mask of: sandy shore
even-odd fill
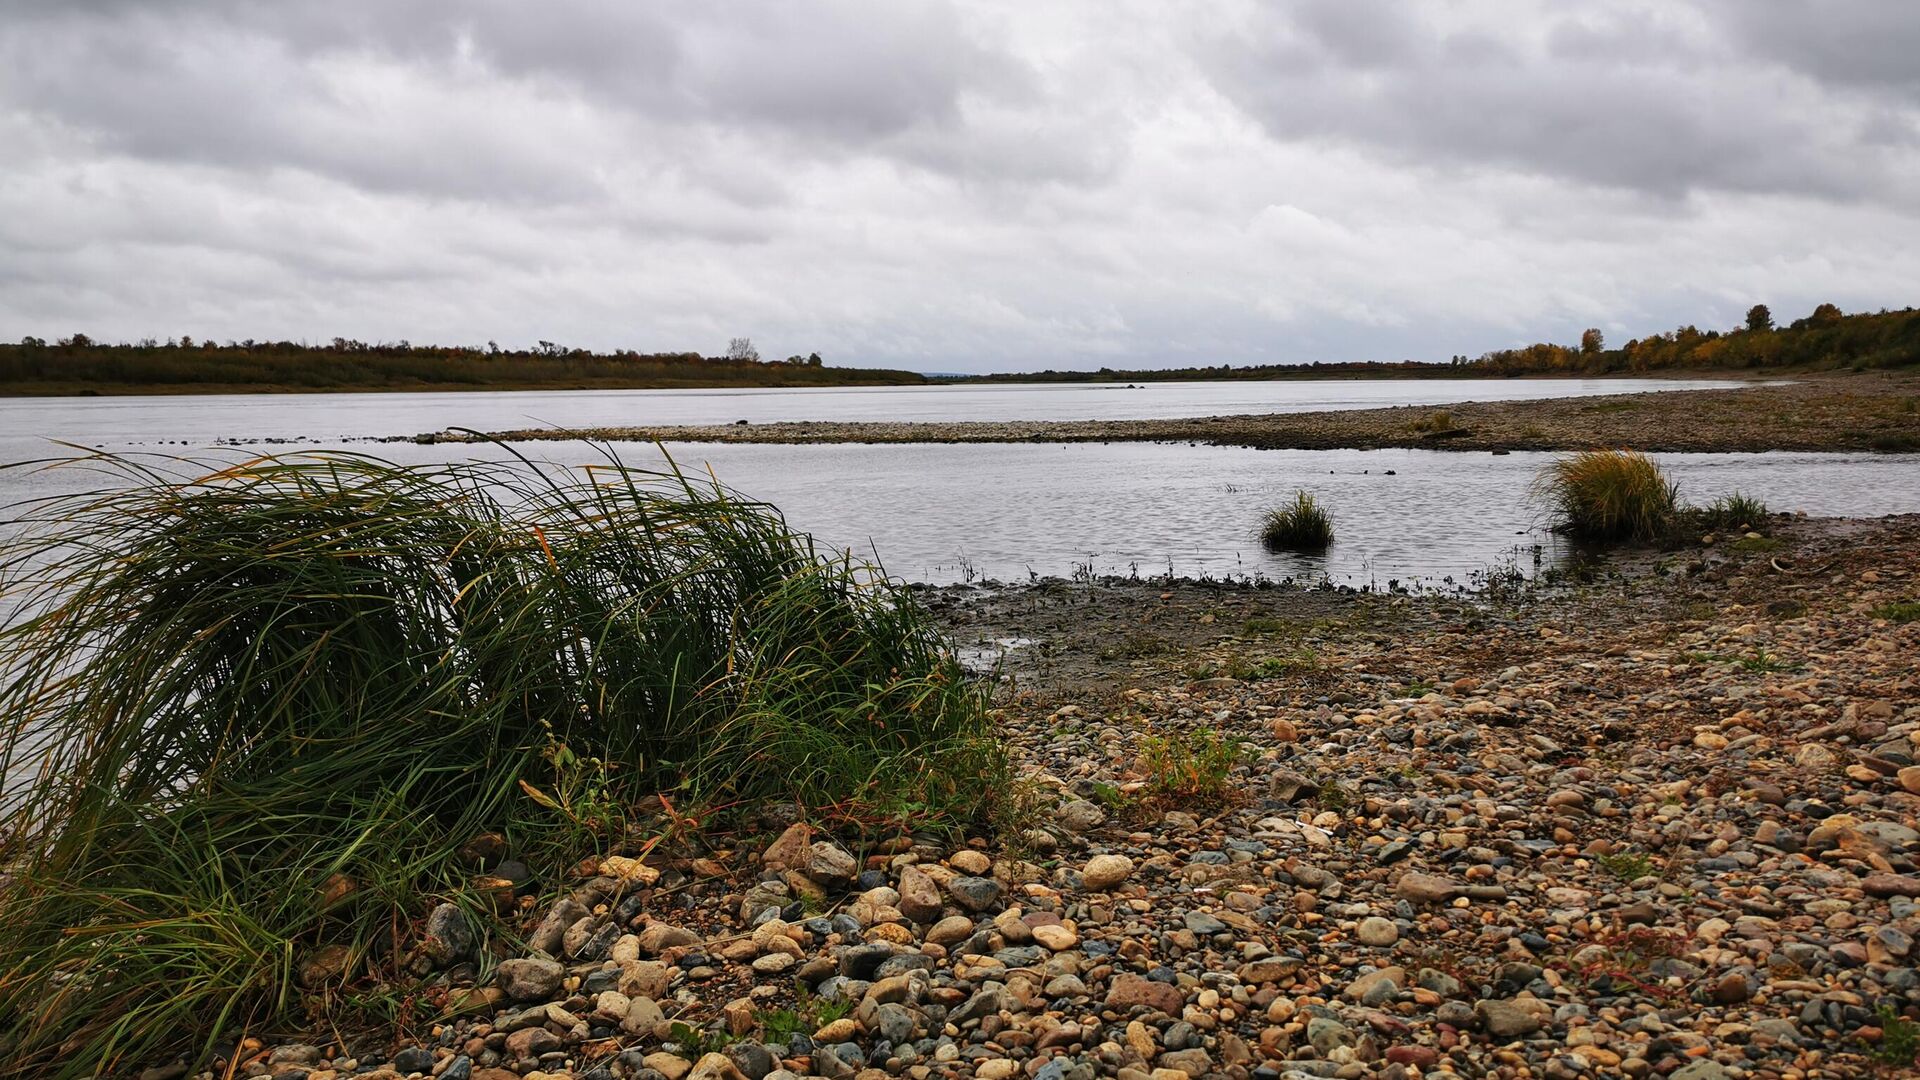
[[[489,433],[488,438],[506,441],[565,440],[760,443],[955,443],[1131,441],[1194,442],[1273,449],[1366,449],[1394,447],[1466,450],[1566,450],[1605,446],[1669,452],[1794,451],[1920,451],[1920,372],[1875,372],[1855,374],[1824,373],[1738,389],[1677,391],[1524,401],[1159,420],[885,423],[800,422],[698,426],[514,430]],[[472,441],[472,436],[426,434],[410,437],[423,442]]]

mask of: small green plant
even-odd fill
[[[1232,779],[1233,768],[1249,757],[1245,741],[1202,726],[1189,732],[1178,731],[1162,736],[1148,736],[1142,739],[1138,765],[1147,778],[1148,792],[1159,800],[1187,805],[1216,806],[1236,801],[1241,792]]]
[[[1900,625],[1920,620],[1920,600],[1887,602],[1871,610],[1872,617],[1890,621]]]
[[[1130,799],[1118,786],[1100,781],[1092,781],[1091,786],[1090,799],[1110,812],[1124,809],[1130,805]]]
[[[1425,417],[1415,420],[1409,424],[1410,429],[1416,432],[1435,433],[1451,432],[1457,429],[1452,412],[1442,409],[1429,412]]]
[[[1340,812],[1347,810],[1353,805],[1354,799],[1350,791],[1336,782],[1330,781],[1320,788],[1316,801],[1324,809]]]
[[[1882,1037],[1870,1049],[1869,1054],[1874,1060],[1887,1065],[1903,1067],[1911,1066],[1920,1060],[1920,1025],[1904,1017],[1892,1005],[1881,1005],[1877,1011]]]
[[[1571,973],[1584,985],[1602,984],[1609,992],[1618,993],[1615,987],[1624,984],[1644,994],[1661,998],[1675,997],[1678,992],[1662,983],[1654,968],[1661,960],[1670,961],[1685,956],[1692,946],[1690,936],[1678,931],[1652,927],[1637,926],[1603,933],[1592,942],[1599,947]]]
[[[1122,641],[1104,648],[1098,653],[1099,659],[1105,661],[1146,659],[1166,653],[1171,647],[1166,639],[1151,633],[1141,631],[1129,634]]]
[[[1027,831],[1039,827],[1057,801],[1054,791],[1034,778],[1025,777],[1011,780],[1004,788],[1002,794],[987,810],[987,822],[992,832],[1003,839],[1009,850],[1022,855],[1028,854],[1023,836]]]
[[[539,754],[551,768],[551,783],[544,789],[523,778],[517,781],[524,794],[541,806],[558,814],[567,824],[565,846],[597,845],[606,839],[618,837],[624,829],[625,815],[622,801],[617,795],[610,764],[599,757],[583,757],[574,752],[554,731],[550,721],[541,720],[545,743]]]
[[[1322,551],[1331,545],[1334,535],[1330,517],[1312,495],[1302,490],[1295,492],[1292,502],[1268,511],[1261,532],[1261,540],[1270,550]]]
[[[1253,681],[1259,678],[1257,666],[1244,657],[1235,656],[1226,660],[1218,669],[1217,674],[1225,677],[1243,681]]]
[[[1746,554],[1756,554],[1776,552],[1785,546],[1781,540],[1766,536],[1749,535],[1738,538],[1727,545],[1730,551]]]
[[[1618,879],[1627,882],[1635,881],[1653,874],[1655,867],[1651,858],[1644,853],[1628,851],[1597,855],[1596,861],[1606,870]]]
[[[1717,499],[1694,512],[1701,529],[1714,531],[1763,532],[1769,530],[1769,513],[1764,501],[1738,493],[1734,493]]]
[[[765,1043],[776,1047],[789,1042],[794,1034],[810,1035],[822,1027],[846,1016],[851,1012],[852,1003],[846,1000],[828,1001],[813,994],[802,985],[797,989],[794,1007],[763,1011],[758,1018]]]
[[[1254,675],[1259,678],[1272,679],[1320,671],[1322,664],[1317,652],[1309,648],[1302,648],[1289,655],[1264,657],[1254,668]]]
[[[1288,620],[1279,618],[1253,617],[1245,620],[1242,625],[1245,633],[1257,635],[1288,632],[1293,628],[1293,623]]]
[[[1402,687],[1395,696],[1406,698],[1418,698],[1430,693],[1435,689],[1432,684],[1424,680],[1415,680]]]
[[[687,1060],[696,1062],[706,1054],[718,1052],[735,1040],[726,1032],[699,1029],[685,1023],[677,1021],[671,1024],[667,1041],[675,1047],[674,1053]]]
[[[1763,650],[1753,656],[1739,659],[1735,662],[1746,671],[1757,673],[1792,672],[1800,670],[1800,666],[1783,661],[1774,654]]]

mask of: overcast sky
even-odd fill
[[[0,336],[361,338],[723,352],[729,336],[750,335],[766,356],[819,351],[831,362],[944,371],[1409,358],[1437,360],[1601,327],[1614,342],[1684,323],[1729,327],[1756,301],[1785,321],[1829,300],[1849,310],[1920,304],[1920,3],[1777,0],[1609,3],[910,2],[543,0],[6,0],[0,19]]]

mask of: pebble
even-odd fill
[[[1134,871],[1134,862],[1125,855],[1111,854],[1101,854],[1093,857],[1086,864],[1082,874],[1083,886],[1090,891],[1106,891],[1126,881]]]
[[[1388,919],[1377,916],[1369,916],[1361,921],[1356,929],[1356,937],[1362,944],[1375,947],[1388,947],[1393,945],[1399,940],[1400,932],[1395,923]]]

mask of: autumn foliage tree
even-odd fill
[[[1909,309],[1845,315],[1833,304],[1821,304],[1813,313],[1783,329],[1776,328],[1767,305],[1754,305],[1742,326],[1726,332],[1689,325],[1631,340],[1617,349],[1606,349],[1597,328],[1583,332],[1578,350],[1548,342],[1486,353],[1468,366],[1481,371],[1500,375],[1576,371],[1587,373],[1630,372],[1678,369],[1745,369],[1795,365],[1832,367],[1883,368],[1920,364],[1920,310]]]

